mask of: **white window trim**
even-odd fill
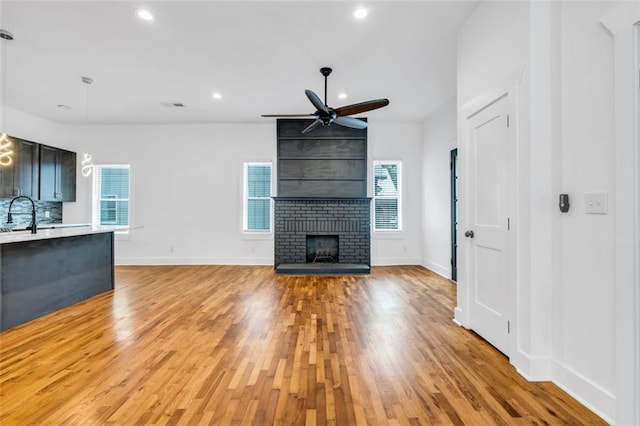
[[[102,174],[102,169],[107,168],[125,168],[129,170],[129,196],[128,200],[129,206],[129,215],[128,226],[131,226],[131,220],[133,216],[133,210],[132,201],[133,197],[132,190],[132,173],[130,164],[94,164],[93,177],[91,223],[95,226],[101,226],[104,228],[116,228],[121,225],[101,225],[99,216],[100,206],[100,181]],[[123,230],[113,231],[119,240],[128,240],[131,232],[128,230]],[[125,199],[114,199],[114,201],[123,200]]]
[[[272,196],[273,192],[274,170],[272,161],[248,161],[243,163],[242,194],[242,220],[241,227],[242,239],[250,239],[254,240],[271,239],[273,238],[274,219],[274,209]],[[271,169],[271,185],[269,199],[270,197],[270,217],[269,230],[248,230],[248,166],[269,166]]]
[[[396,237],[400,237],[404,235],[403,224],[403,177],[404,173],[402,160],[373,160],[371,171],[372,175],[371,181],[372,185],[372,219],[372,229],[375,234],[381,235],[385,235],[391,238]],[[375,167],[380,164],[397,164],[399,169],[398,182],[398,197],[378,196],[375,195]],[[393,199],[398,198],[398,229],[376,229],[375,214],[375,203],[376,199]]]

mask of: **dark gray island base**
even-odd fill
[[[24,241],[6,242],[0,245],[0,332],[114,288],[114,270],[113,231],[56,237],[46,236],[42,239],[31,239]]]

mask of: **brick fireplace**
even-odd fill
[[[370,200],[367,196],[367,129],[357,129],[336,125],[318,127],[309,133],[301,133],[314,121],[311,119],[278,119],[277,124],[277,197],[274,197],[274,264],[278,273],[312,274],[337,273],[370,273]]]
[[[287,268],[304,269],[299,266],[314,263],[312,258],[308,257],[307,241],[309,236],[335,236],[337,240],[337,259],[330,260],[322,257],[320,266],[315,270],[341,270],[349,267],[352,272],[368,273],[370,269],[370,198],[322,199],[275,197],[275,224],[274,228],[275,258],[274,263],[279,272],[286,272]],[[360,265],[354,269],[353,265]]]

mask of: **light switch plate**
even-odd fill
[[[608,210],[608,192],[595,192],[593,193],[585,193],[585,214],[607,214]]]

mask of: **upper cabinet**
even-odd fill
[[[39,156],[39,200],[44,201],[76,201],[76,153],[69,151],[45,145],[40,145]]]
[[[0,167],[0,198],[12,198],[19,195],[26,196],[36,199],[38,195],[39,172],[38,161],[39,152],[37,143],[16,138],[11,138],[13,142],[13,160],[12,165]]]

